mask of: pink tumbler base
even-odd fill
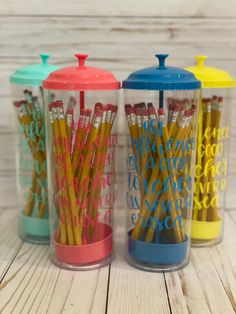
[[[72,268],[78,266],[86,266],[97,262],[111,255],[112,251],[112,228],[108,225],[100,223],[96,227],[96,233],[93,238],[93,242],[89,244],[75,246],[69,245],[65,245],[61,244],[56,241],[56,235],[54,235],[55,257],[55,263],[65,267],[68,263],[68,268]]]

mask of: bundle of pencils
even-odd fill
[[[179,243],[185,241],[182,216],[185,215],[184,211],[188,211],[191,206],[191,199],[192,191],[191,187],[192,165],[194,155],[192,147],[193,143],[193,119],[195,112],[195,106],[191,104],[172,99],[168,99],[168,111],[167,118],[163,108],[156,110],[152,103],[141,103],[133,106],[129,105],[125,106],[126,115],[128,123],[133,153],[136,164],[136,173],[138,178],[140,190],[140,206],[138,218],[131,232],[132,239],[148,242],[157,243]]]
[[[215,179],[215,164],[217,155],[222,154],[219,150],[218,141],[220,137],[220,133],[221,114],[223,99],[222,97],[214,96],[211,98],[202,98],[202,101],[200,105],[199,118],[198,143],[197,158],[197,167],[195,181],[195,189],[194,204],[193,219],[201,221],[217,221],[220,219],[219,210],[219,198],[217,195],[217,187],[219,182]],[[225,170],[224,177],[227,175]]]
[[[47,182],[46,163],[45,140],[43,116],[40,107],[39,102],[37,97],[32,95],[32,91],[24,90],[25,99],[23,100],[13,102],[17,112],[18,119],[20,126],[20,131],[26,139],[28,147],[30,151],[33,163],[32,177],[29,185],[29,189],[27,193],[26,201],[22,214],[28,216],[32,216],[40,218],[45,218],[46,214],[48,198],[47,195]],[[24,151],[20,152],[22,158],[26,158],[27,152],[24,145],[22,148],[19,142],[20,149]]]
[[[91,110],[81,108],[78,120],[77,127],[74,121],[74,116],[76,103],[76,99],[70,99],[65,113],[63,101],[55,101],[49,104],[48,108],[51,125],[52,142],[53,146],[52,153],[55,161],[54,171],[56,186],[56,197],[58,205],[59,228],[56,237],[58,243],[70,245],[81,245],[95,242],[96,229],[99,223],[99,216],[100,196],[102,189],[102,182],[105,169],[107,151],[113,124],[117,111],[117,106],[109,104],[105,105],[98,103],[95,106],[93,114]]]

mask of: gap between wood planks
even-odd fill
[[[132,19],[143,18],[147,20],[150,19],[160,19],[165,20],[163,19],[184,20],[193,20],[218,20],[216,19],[223,20],[236,20],[236,15],[235,17],[231,16],[230,17],[224,16],[196,16],[192,15],[186,16],[175,16],[167,15],[163,16],[157,15],[146,15],[148,16],[142,15],[85,15],[87,14],[82,15],[72,14],[68,15],[60,14],[4,14],[0,13],[0,16],[3,17],[9,18],[13,17],[22,18],[32,18],[30,17],[37,18],[79,18],[84,19],[88,18],[105,19],[103,18],[110,19]]]

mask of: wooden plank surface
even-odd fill
[[[111,0],[108,2],[104,0],[99,1],[99,3],[95,0],[86,1],[82,0],[78,1],[74,0],[67,1],[66,3],[62,0],[58,0],[57,2],[44,0],[40,1],[32,0],[26,3],[22,3],[22,0],[1,0],[0,13],[3,14],[11,14],[23,15],[27,14],[36,15],[91,15],[102,16],[107,15],[118,16],[150,16],[182,16],[203,17],[207,16],[218,17],[231,17],[235,16],[235,0],[227,0],[223,2],[219,0],[212,1],[192,0],[187,1],[181,0],[166,0],[165,3],[157,2],[154,0],[141,1],[143,0],[131,0],[127,1],[117,0]]]
[[[109,273],[109,266],[102,269],[88,272],[77,272],[60,269],[51,263],[49,257],[49,249],[47,245],[34,245],[26,243],[22,244],[17,236],[16,219],[16,211],[12,209],[1,208],[0,213],[1,217],[0,224],[0,270],[1,278],[0,313],[59,313],[63,312],[70,313],[115,313],[129,314],[144,313],[223,313],[235,313],[236,287],[235,271],[236,267],[235,248],[236,240],[236,209],[226,212],[224,242],[212,248],[192,248],[190,265],[178,272],[168,273],[151,273],[138,270],[128,265],[124,259],[125,245],[120,233],[116,237],[116,247],[115,258]],[[12,228],[6,228],[11,224]]]
[[[69,313],[87,314],[92,313],[98,314],[105,313],[107,291],[108,275],[109,266],[102,269],[88,272],[81,272],[69,271],[61,269],[52,264],[49,257],[49,247],[46,245],[35,245],[24,243],[13,261],[0,286],[1,291],[0,296],[0,313],[60,313],[64,312]]]

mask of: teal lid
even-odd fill
[[[59,67],[54,65],[48,64],[48,60],[50,56],[50,55],[45,53],[41,53],[40,56],[42,60],[42,62],[38,64],[29,65],[24,67],[19,68],[15,73],[10,76],[10,83],[15,84],[25,85],[40,86],[42,85],[42,81],[47,78],[50,73],[54,71],[59,69]]]
[[[169,56],[165,54],[157,54],[156,56],[159,61],[159,66],[151,67],[142,69],[130,74],[128,78],[121,84],[124,89],[147,90],[191,90],[200,88],[200,83],[192,73],[184,69],[167,66],[165,63],[165,59]]]

